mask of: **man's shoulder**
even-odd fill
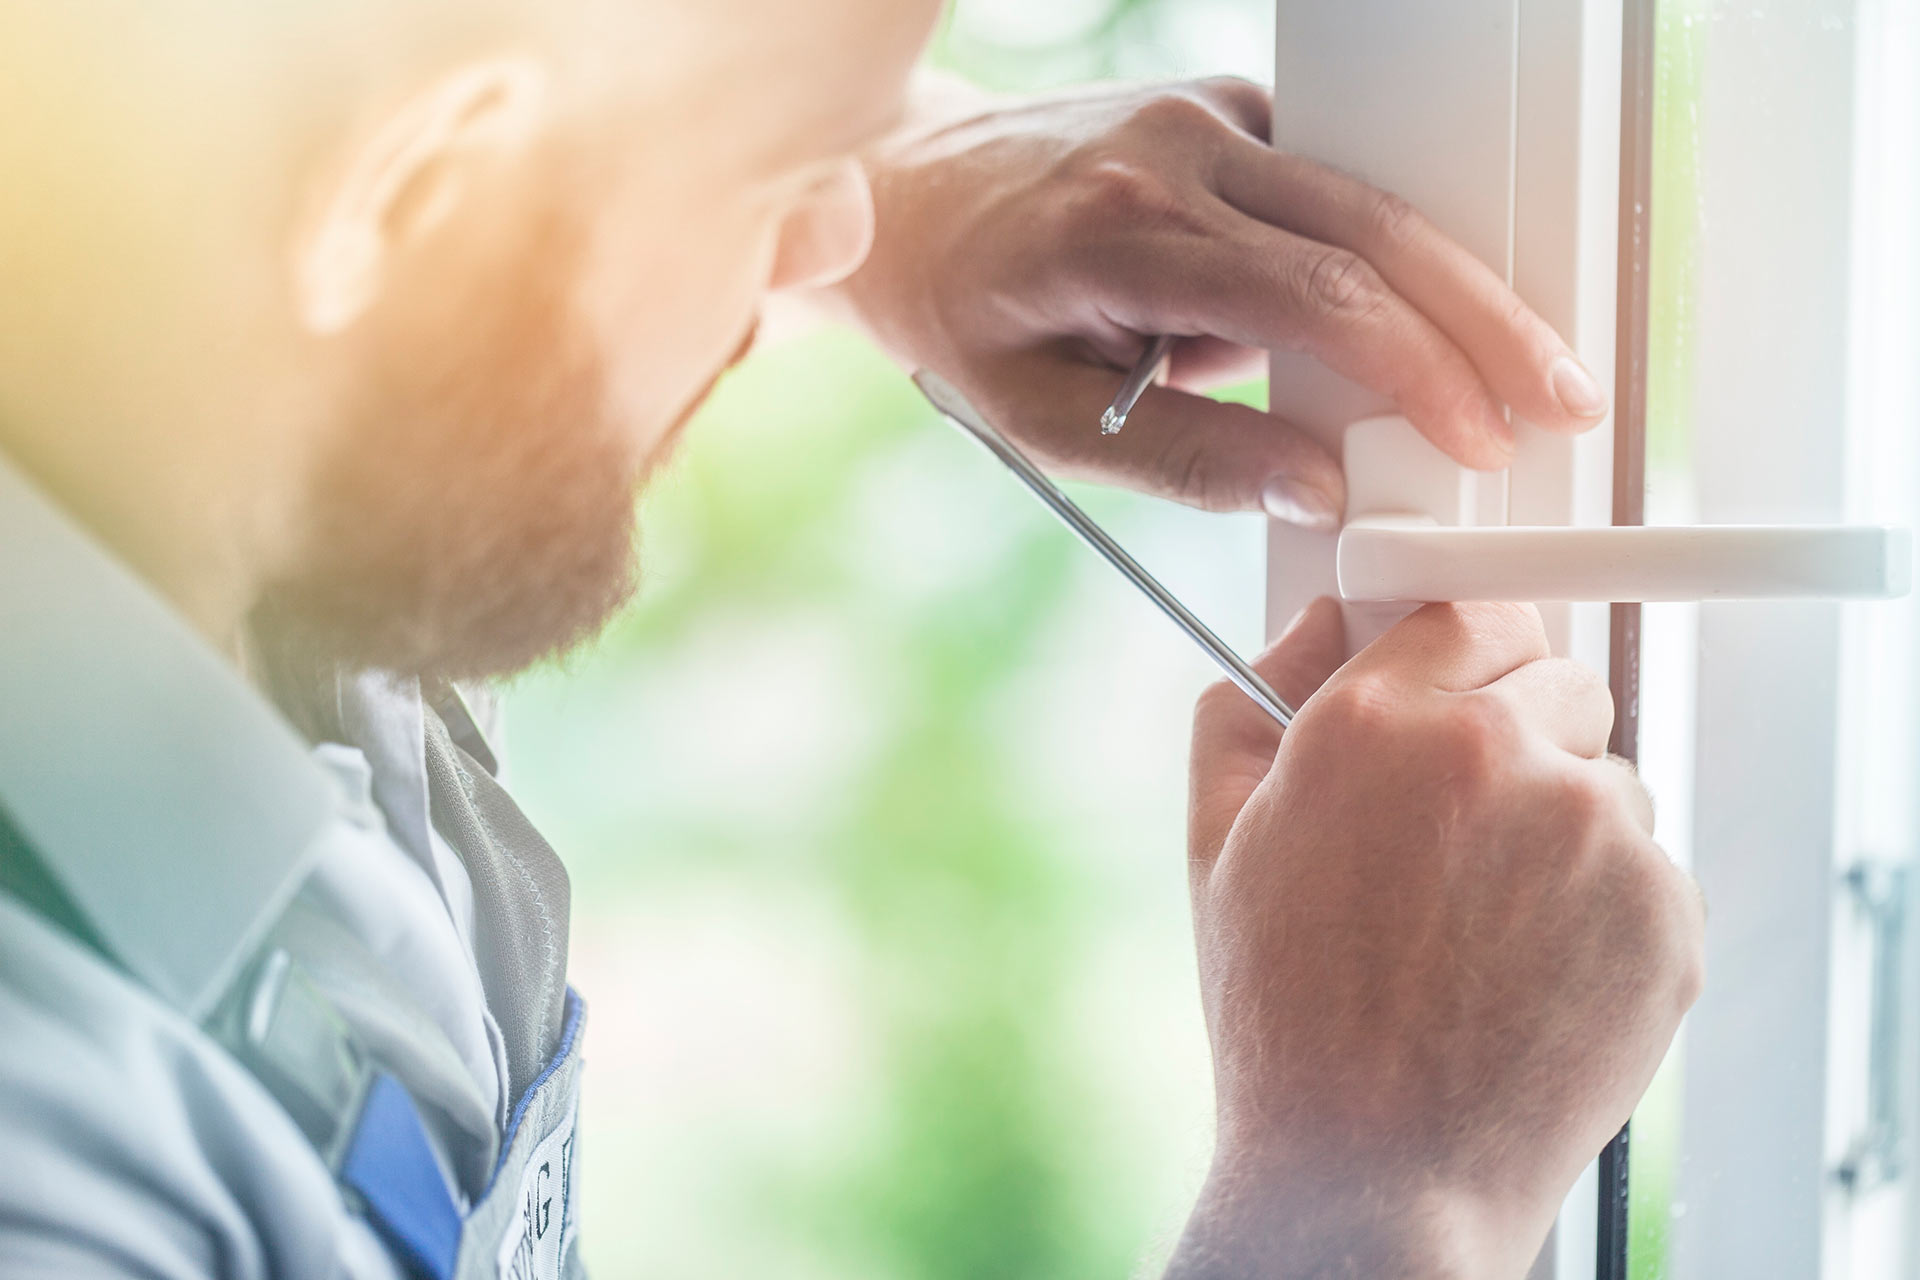
[[[0,1145],[9,1155],[0,1165],[0,1274],[44,1274],[36,1258],[95,1258],[103,1271],[174,1276],[336,1275],[341,1238],[355,1230],[322,1163],[284,1111],[242,1067],[196,1025],[132,981],[97,953],[16,899],[0,893]]]

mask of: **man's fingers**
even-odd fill
[[[1345,481],[1337,461],[1314,438],[1271,415],[1244,405],[1223,403],[1167,387],[1149,387],[1117,435],[1103,435],[1098,425],[1123,376],[1112,369],[1053,354],[1041,354],[982,373],[993,384],[992,403],[1008,406],[1002,416],[1008,433],[1050,467],[1068,476],[1116,484],[1211,511],[1265,510],[1296,523],[1328,530],[1337,527],[1344,509]]]
[[[1170,388],[1153,387],[1144,394],[1118,435],[1092,441],[1087,461],[1097,474],[1110,475],[1117,470],[1132,485],[1208,511],[1262,510],[1292,523],[1328,531],[1338,528],[1345,510],[1345,477],[1335,458],[1310,436],[1282,420],[1249,406],[1225,403]]]
[[[1355,253],[1370,263],[1393,290],[1437,324],[1463,350],[1494,394],[1527,420],[1555,430],[1582,430],[1596,422],[1607,411],[1606,395],[1546,322],[1525,306],[1498,275],[1404,201],[1336,171],[1246,140],[1222,148],[1214,182],[1222,199],[1251,216],[1319,242]]]
[[[1483,693],[1504,701],[1523,722],[1561,749],[1583,758],[1598,759],[1606,754],[1614,716],[1613,698],[1605,681],[1583,665],[1566,659],[1550,658],[1527,663],[1490,684]]]
[[[1208,336],[1181,338],[1174,347],[1164,383],[1181,390],[1200,391],[1264,378],[1270,359],[1270,353],[1263,349],[1249,348]]]
[[[1549,656],[1550,651],[1538,611],[1529,604],[1429,604],[1406,618],[1354,658],[1353,675],[1369,674],[1448,692],[1466,692],[1484,688],[1524,665]]]
[[[1190,854],[1196,862],[1208,866],[1217,856],[1236,817],[1270,769],[1283,732],[1274,720],[1234,684],[1222,680],[1204,691],[1196,708],[1191,765]],[[1338,602],[1324,597],[1312,603],[1252,665],[1289,706],[1300,707],[1341,665],[1346,654],[1342,614]]]
[[[1364,257],[1237,214],[1194,255],[1213,261],[1199,264],[1192,277],[1204,290],[1184,307],[1192,327],[1250,347],[1304,351],[1339,373],[1392,399],[1426,436],[1459,462],[1479,468],[1503,468],[1511,459],[1511,427],[1473,363],[1432,320],[1395,291]]]

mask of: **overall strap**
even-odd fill
[[[268,950],[210,1020],[206,1029],[253,1073],[295,1120],[352,1201],[359,1207],[414,1280],[453,1280],[465,1214],[435,1156],[417,1100],[396,1077],[378,1068],[355,1033],[285,949]]]
[[[116,967],[122,968],[58,882],[49,873],[20,836],[4,809],[0,807],[0,894],[15,899]]]

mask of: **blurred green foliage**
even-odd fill
[[[1701,219],[1699,162],[1701,86],[1711,0],[1661,0],[1656,6],[1653,165],[1654,199],[1650,211],[1647,422],[1649,462],[1652,469],[1683,470],[1691,461],[1695,347],[1694,334]]]
[[[851,335],[825,332],[762,355],[727,380],[691,433],[685,454],[643,503],[643,597],[593,649],[517,682],[508,699],[515,790],[568,860],[575,886],[574,977],[592,1007],[584,1249],[602,1276],[1056,1277],[1126,1274],[1169,1248],[1208,1156],[1210,1097],[1186,921],[1183,808],[1186,714],[1210,674],[1202,659],[970,446],[934,422],[902,375]],[[1263,73],[1272,18],[1266,0],[1074,0],[1055,6],[962,0],[936,40],[935,60],[997,88],[1044,88],[1105,74]],[[1259,522],[1198,515],[1127,495],[1092,493],[1088,505],[1240,645],[1260,638]]]

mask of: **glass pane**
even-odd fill
[[[1648,606],[1642,620],[1641,765],[1660,806],[1660,839],[1701,878],[1710,905],[1708,988],[1634,1123],[1630,1272],[1636,1277],[1911,1275],[1911,1119],[1914,1109],[1912,948],[1900,946],[1920,816],[1920,632],[1911,600],[1892,604]],[[1913,361],[1920,348],[1920,100],[1911,81],[1920,60],[1920,4],[1913,0],[1659,0],[1657,31],[1647,458],[1649,523],[1913,522],[1920,507],[1920,404]]]

